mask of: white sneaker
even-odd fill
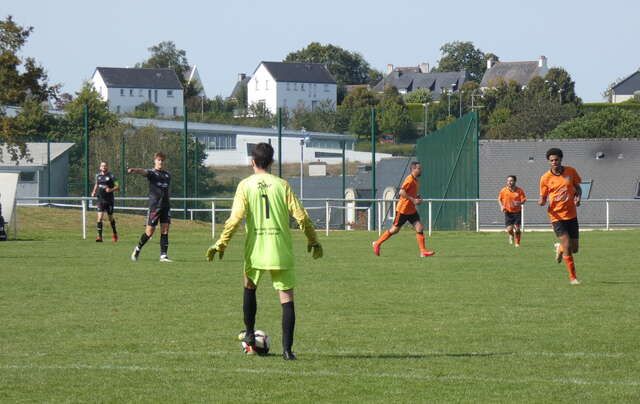
[[[560,243],[555,242],[557,243],[554,244],[555,250],[555,259],[557,263],[561,263],[562,261],[563,254],[560,248]]]
[[[140,254],[140,249],[136,246],[133,251],[131,255],[131,259],[132,261],[136,261],[138,260],[139,252]]]
[[[162,262],[174,262],[170,259],[169,259],[167,255],[161,255],[159,261]]]
[[[516,249],[518,247],[520,247],[520,245],[521,244],[517,243],[515,245]]]
[[[510,235],[509,234],[508,240],[510,245],[512,245],[514,242],[514,237]]]
[[[570,285],[579,285],[582,283],[579,280],[575,279],[574,279],[570,281]]]

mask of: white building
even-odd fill
[[[231,125],[188,122],[187,126],[189,135],[197,137],[207,153],[206,166],[231,166],[250,165],[251,152],[256,144],[262,142],[271,143],[275,150],[275,159],[278,160],[278,132],[276,128],[260,128]],[[321,161],[331,164],[336,164],[342,162],[342,142],[345,144],[345,160],[366,163],[371,163],[371,152],[354,151],[355,136],[332,133],[302,131],[282,129],[282,163],[298,163],[302,160],[306,163]],[[135,127],[143,127],[152,126],[162,130],[182,132],[185,124],[181,121],[126,118],[121,118],[121,122],[130,123]],[[392,156],[387,153],[376,153],[376,161]]]
[[[248,105],[263,103],[270,112],[275,114],[280,107],[290,110],[302,108],[309,110],[314,110],[323,103],[327,103],[335,108],[337,101],[337,83],[324,64],[307,63],[261,62],[248,82],[247,87],[247,101]]]
[[[174,70],[167,69],[120,68],[97,67],[91,79],[92,86],[100,95],[104,101],[108,102],[110,110],[118,114],[130,113],[134,111],[137,106],[146,102],[151,102],[157,107],[159,115],[168,117],[181,116],[183,112],[183,106],[184,90]]]

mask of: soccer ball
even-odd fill
[[[254,330],[255,340],[255,353],[262,356],[267,355],[269,351],[270,347],[270,339],[267,334],[267,333],[261,330]],[[238,336],[238,338],[241,342],[242,349],[245,354],[251,354],[252,352],[248,349],[248,345],[244,341],[245,331],[241,331]]]

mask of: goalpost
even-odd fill
[[[8,172],[0,173],[0,214],[4,219],[4,231],[8,234],[9,225],[14,217],[14,213],[16,204],[16,195],[19,173]]]

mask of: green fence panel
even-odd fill
[[[420,139],[417,144],[416,149],[417,158],[423,169],[420,192],[423,199],[474,199],[479,197],[479,178],[478,149],[479,125],[477,112],[470,112],[443,128]],[[434,230],[469,230],[475,228],[475,202],[433,202],[432,209],[432,225]],[[428,203],[420,206],[420,213],[426,222],[428,215]]]

